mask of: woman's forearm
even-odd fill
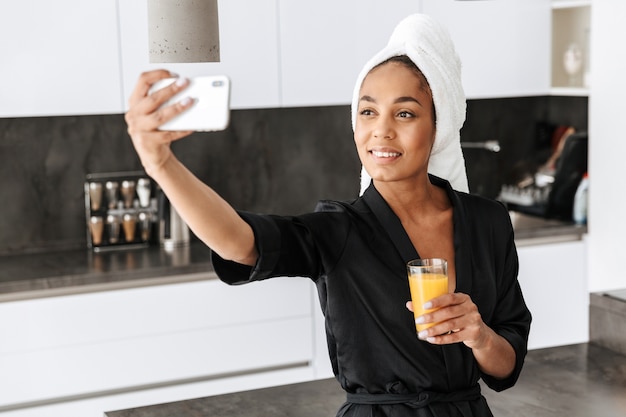
[[[252,229],[223,198],[212,189],[201,181],[180,162],[175,156],[171,155],[164,163],[155,170],[151,170],[150,175],[159,185],[179,214],[198,238],[223,258],[252,266],[256,262],[257,256]]]
[[[496,378],[502,379],[508,377],[514,371],[516,360],[516,355],[513,348],[506,339],[499,335],[492,329],[485,325],[485,335],[484,342],[478,347],[473,347],[472,351],[481,371]]]

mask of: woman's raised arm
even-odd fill
[[[193,103],[193,98],[184,98],[171,106],[161,107],[163,103],[188,86],[188,80],[181,78],[167,87],[150,94],[151,85],[162,79],[177,76],[165,70],[156,70],[142,73],[129,100],[129,109],[125,116],[129,133],[136,151],[146,172],[161,188],[177,211],[197,237],[223,258],[253,266],[258,256],[255,245],[253,232],[249,225],[241,219],[234,209],[212,189],[201,181],[180,162],[172,152],[170,146],[172,142],[188,136],[191,132],[159,131],[159,126],[188,109]]]

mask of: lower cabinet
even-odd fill
[[[183,283],[1,303],[0,304],[0,417],[47,417],[62,416],[101,417],[104,411],[126,408],[314,379],[315,319],[319,306],[314,304],[313,287],[307,279],[280,278],[258,283],[233,287],[214,279]]]
[[[586,242],[583,240],[518,247],[519,265],[519,280],[527,304],[533,316],[529,341],[529,349],[534,349],[588,342],[589,338],[589,295],[587,283],[587,259]]]
[[[324,335],[324,326],[314,286],[309,280],[300,278],[281,278],[239,286],[228,286],[208,274],[205,280],[0,303],[0,417],[102,417],[103,412],[317,379],[332,376]],[[585,240],[527,246],[517,244],[520,266],[519,279],[526,301],[533,315],[529,345],[530,349],[587,342],[589,329],[586,253]]]

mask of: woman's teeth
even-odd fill
[[[373,155],[380,158],[387,158],[400,156],[400,153],[392,152],[388,152],[372,151]]]

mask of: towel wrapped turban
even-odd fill
[[[358,76],[354,91],[352,105],[352,127],[355,128],[361,86],[366,76],[373,68],[394,56],[407,55],[424,74],[429,84],[432,94],[436,116],[436,134],[429,161],[428,172],[449,181],[455,190],[467,192],[468,188],[464,159],[460,143],[460,130],[465,120],[466,110],[466,100],[461,77],[461,63],[447,29],[429,16],[421,14],[414,14],[403,19],[395,28],[387,45],[366,63]],[[363,167],[361,177],[361,194],[368,187],[371,179]]]

